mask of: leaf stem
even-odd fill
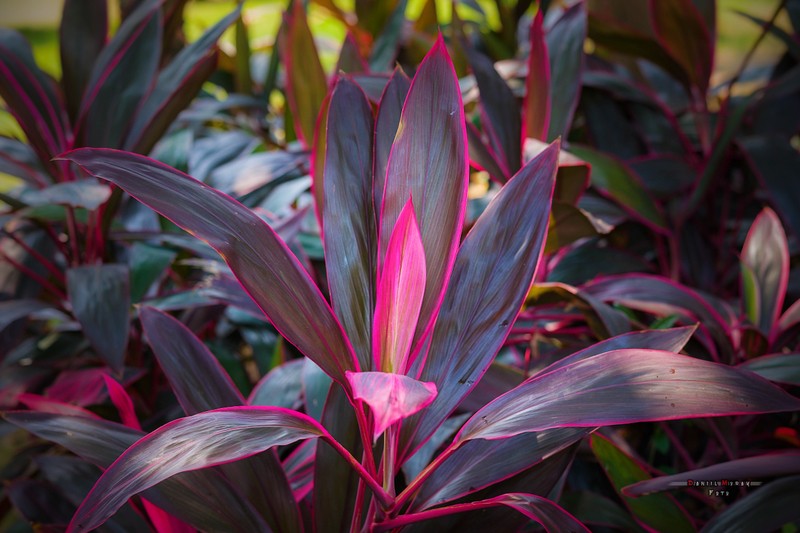
[[[343,457],[371,489],[376,498],[384,508],[390,508],[394,506],[395,500],[390,494],[386,493],[383,488],[375,479],[364,467],[360,462],[356,460],[350,452],[330,435],[323,435],[321,438],[332,447]]]
[[[501,505],[495,501],[480,501],[475,502],[455,504],[450,506],[427,510],[416,513],[405,514],[389,520],[375,524],[372,529],[372,532],[376,533],[388,531],[421,521],[433,519],[453,514],[484,509]]]
[[[67,298],[66,293],[48,280],[23,264],[20,263],[15,260],[2,251],[0,251],[0,257],[22,273],[38,283],[45,289],[49,290],[51,292],[58,298],[65,301]]]
[[[60,270],[50,261],[32,247],[27,244],[24,240],[15,234],[6,230],[2,231],[6,235],[29,254],[37,260],[41,264],[62,284],[65,282],[64,273]]]
[[[396,498],[394,506],[389,512],[398,510],[412,498],[420,487],[434,471],[460,447],[461,443],[452,443],[425,468]]]

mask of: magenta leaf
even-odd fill
[[[126,426],[141,431],[142,429],[135,411],[132,400],[121,384],[109,376],[105,374],[102,377],[108,391],[109,397],[116,408],[119,414],[122,423]]]
[[[103,474],[77,511],[67,531],[90,531],[105,522],[128,498],[177,474],[226,463],[248,457],[276,446],[322,436],[328,434],[317,422],[302,414],[279,408],[259,407],[236,407],[209,411],[170,422],[139,440],[120,456]]]
[[[558,427],[589,427],[638,422],[753,413],[779,412],[800,409],[800,400],[752,373],[694,358],[656,350],[621,349],[588,358],[532,378],[479,410],[464,426],[454,440],[459,444],[474,439],[500,439],[523,433]]]
[[[118,147],[122,145],[128,125],[155,79],[161,54],[163,31],[163,20],[161,12],[161,0],[143,0],[125,19],[114,36],[99,54],[94,64],[75,123],[75,136],[78,146]]]
[[[191,415],[216,408],[243,405],[244,399],[233,383],[230,377],[210,350],[182,323],[170,315],[151,307],[142,307],[139,314],[145,336],[185,413]]]
[[[635,497],[674,489],[687,486],[686,482],[690,480],[735,480],[762,479],[772,477],[800,474],[800,451],[794,450],[783,451],[729,461],[677,474],[663,476],[638,482],[622,489],[625,495]]]
[[[376,243],[377,239],[376,218],[372,197],[373,117],[369,102],[361,89],[348,78],[340,78],[333,91],[328,108],[323,186],[324,196],[322,211],[323,235],[327,273],[333,309],[352,343],[362,369],[372,368],[371,344],[372,331],[371,327],[375,298],[375,277],[377,258]],[[316,189],[321,183],[315,182]]]
[[[412,343],[420,312],[426,281],[426,259],[414,212],[413,202],[410,198],[399,217],[392,234],[378,284],[373,335],[373,353],[377,360],[377,367],[383,372],[406,373]]]
[[[748,317],[764,334],[769,335],[773,326],[778,320],[781,314],[789,277],[789,252],[787,238],[778,216],[770,208],[765,208],[756,218],[747,235],[742,251],[741,264],[752,273],[755,291],[743,291],[744,306],[749,310]]]
[[[405,375],[382,372],[348,372],[347,377],[353,389],[353,397],[366,403],[370,408],[374,416],[373,439],[375,440],[389,427],[395,423],[421,410],[431,403],[437,394],[436,384],[418,381]]]
[[[100,357],[115,371],[121,372],[126,352],[129,332],[130,287],[128,266],[117,264],[74,267],[68,270],[66,277],[68,293],[73,313],[82,326],[85,335],[91,342]]]
[[[224,477],[211,470],[194,472],[185,472],[164,481],[144,492],[143,496],[163,509],[202,530],[232,531],[242,528],[252,531],[267,531],[268,527],[252,506],[230,485]],[[117,423],[78,416],[70,416],[25,412],[10,412],[3,415],[6,420],[44,439],[60,444],[77,455],[104,469],[110,466],[126,449],[145,434]]]
[[[483,375],[506,338],[527,294],[544,245],[557,162],[558,146],[554,144],[531,161],[512,178],[492,201],[477,221],[461,245],[437,322],[432,335],[428,357],[418,379],[436,383],[439,394],[429,408],[412,418],[404,427],[401,442],[401,457],[407,457],[426,440],[457,406]]]
[[[383,200],[388,162],[392,146],[399,124],[404,103],[410,87],[410,81],[401,68],[397,67],[394,71],[381,96],[380,103],[375,125],[375,133],[373,183],[373,191],[376,219],[380,214]]]
[[[63,156],[77,163],[90,173],[111,181],[139,200],[212,246],[221,254],[244,287],[279,331],[302,352],[312,359],[331,376],[344,383],[344,371],[357,368],[352,349],[332,311],[303,267],[285,244],[264,221],[251,211],[231,198],[166,165],[138,155],[106,149],[79,149]]]
[[[466,204],[468,169],[467,147],[463,109],[458,81],[441,35],[417,70],[408,93],[388,162],[380,224],[380,238],[379,259],[384,257],[396,222],[409,197],[413,198],[418,222],[427,261],[426,287],[414,343],[419,343],[436,317],[449,278],[460,237]]]

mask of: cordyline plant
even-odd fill
[[[375,115],[361,88],[345,76],[336,82],[317,138],[323,173],[315,175],[331,305],[289,249],[257,215],[229,197],[161,163],[127,152],[84,147],[61,157],[114,184],[215,248],[280,333],[332,379],[323,411],[310,417],[310,389],[305,390],[307,414],[283,407],[255,405],[243,399],[203,344],[174,318],[147,306],[139,311],[145,333],[187,415],[147,434],[115,424],[78,416],[23,412],[7,413],[6,420],[62,444],[106,469],[74,515],[68,530],[85,532],[101,525],[136,494],[201,530],[329,530],[370,531],[461,529],[487,523],[504,530],[518,529],[531,519],[550,531],[578,531],[586,528],[550,498],[571,461],[573,446],[599,426],[645,421],[796,410],[800,401],[751,372],[678,354],[693,332],[692,328],[645,331],[617,336],[562,359],[464,417],[452,415],[485,373],[504,341],[527,295],[544,245],[558,156],[558,143],[551,145],[510,178],[462,240],[468,176],[466,130],[458,81],[441,36],[410,81],[398,70],[390,79]],[[123,391],[117,390],[115,404],[128,414]],[[135,427],[135,416],[122,416]]]

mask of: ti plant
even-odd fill
[[[84,148],[65,153],[57,164],[75,163],[87,173],[109,181],[216,249],[281,335],[307,358],[303,371],[304,413],[268,392],[280,379],[269,374],[246,402],[205,346],[174,317],[147,306],[139,310],[144,332],[186,415],[144,435],[121,388],[111,395],[128,426],[71,414],[6,412],[6,420],[64,446],[105,470],[73,516],[68,531],[86,531],[101,526],[132,498],[137,506],[162,508],[185,523],[203,530],[339,531],[515,530],[534,520],[550,531],[579,531],[587,528],[555,502],[578,443],[600,426],[646,421],[800,410],[800,400],[749,371],[680,354],[693,328],[640,331],[611,338],[561,359],[497,397],[465,403],[503,345],[530,289],[544,247],[557,167],[558,143],[551,144],[510,178],[462,239],[468,182],[467,134],[458,81],[441,36],[409,81],[400,69],[391,76],[375,113],[361,88],[345,75],[336,81],[317,138],[315,187],[323,236],[330,304],[290,249],[262,219],[235,200],[168,166],[136,154],[100,148]],[[157,515],[177,531],[186,524]]]

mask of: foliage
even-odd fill
[[[9,273],[0,307],[2,405],[12,457],[5,460],[6,497],[22,518],[59,529],[266,531],[522,530],[532,521],[550,531],[582,531],[588,526],[623,530],[776,529],[799,520],[787,498],[796,493],[800,318],[796,269],[798,191],[790,174],[798,155],[797,12],[794,2],[780,3],[771,21],[741,15],[786,44],[786,53],[751,88],[747,57],[731,80],[713,81],[717,7],[712,0],[629,3],[618,0],[496,3],[499,24],[490,29],[483,3],[455,2],[447,25],[429,0],[417,21],[405,21],[406,2],[356,2],[354,14],[322,0],[314,4],[347,30],[333,77],[327,75],[302,2],[291,2],[267,56],[249,39],[247,21],[236,10],[180,50],[180,17],[185,1],[122,2],[123,22],[106,44],[104,8],[67,0],[61,27],[62,77],[58,85],[39,70],[22,38],[8,29],[0,33],[1,94],[26,140],[3,139],[2,170],[25,181],[5,196],[3,258]],[[721,479],[765,482],[763,487],[707,491],[674,483]],[[237,53],[216,64],[216,40],[236,20]],[[96,34],[76,30],[88,16],[99,18]],[[775,22],[788,13],[791,33]]]

